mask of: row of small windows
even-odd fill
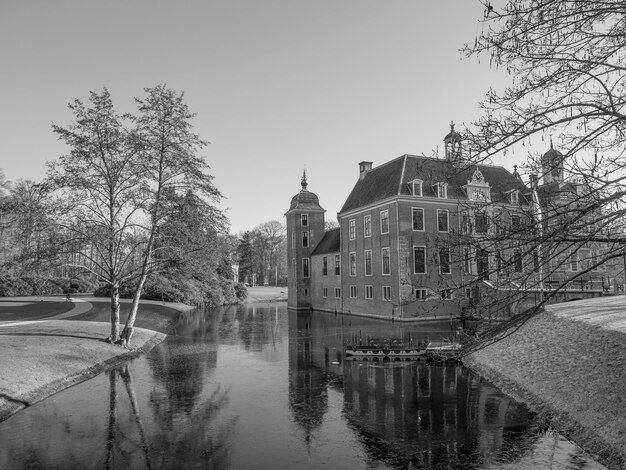
[[[391,301],[391,286],[382,286],[381,291],[381,298],[386,301]],[[372,285],[365,285],[365,299],[370,300],[374,298],[374,289]],[[357,285],[349,286],[350,292],[350,298],[354,299],[358,297]],[[341,288],[335,286],[334,291],[335,298],[341,298]],[[328,298],[328,287],[323,287],[322,294],[324,298]]]
[[[383,275],[388,275],[391,273],[390,264],[390,247],[385,247],[381,249],[381,271]],[[369,276],[373,274],[372,267],[372,250],[366,250],[364,253],[364,259],[365,275]],[[351,252],[349,255],[349,276],[357,276],[357,259],[356,252]],[[340,255],[335,255],[334,260],[334,271],[335,275],[340,275]],[[322,259],[322,273],[324,276],[328,275],[328,257],[324,256]]]
[[[410,182],[412,196],[423,197],[423,180],[417,179]],[[437,198],[445,199],[448,197],[447,192],[447,183],[443,182],[439,182],[434,185],[435,194]],[[476,191],[482,193],[482,198],[481,194],[477,195],[469,194],[471,200],[490,200],[489,193],[488,195],[489,187],[485,188],[475,188]],[[515,205],[519,204],[519,190],[512,190],[509,194],[509,202]]]
[[[424,212],[424,208],[412,208],[412,222],[413,230],[418,231],[425,231]],[[439,232],[449,232],[449,210],[437,210],[437,228]],[[380,211],[380,233],[385,234],[389,233],[389,212],[387,209]],[[365,215],[363,220],[364,226],[364,238],[371,237],[372,233],[371,215]],[[356,240],[356,219],[349,219],[349,240]]]
[[[490,222],[489,216],[485,213],[478,212],[474,214],[464,212],[461,216],[461,232],[467,234],[471,233],[484,234],[488,233]],[[412,210],[412,229],[415,231],[425,231],[425,216],[423,208],[415,207]],[[444,209],[437,209],[437,232],[450,232],[450,215],[448,210]],[[499,235],[503,234],[505,229],[510,229],[515,232],[522,228],[521,215],[511,214],[509,224],[496,224],[498,229]],[[389,211],[386,209],[380,212],[380,233],[383,234],[389,233]],[[372,233],[372,228],[371,215],[365,215],[363,220],[364,228],[364,238],[371,237]],[[349,219],[349,240],[356,240],[356,219]]]
[[[389,233],[389,212],[387,209],[380,211],[380,233],[385,234]],[[365,215],[363,221],[364,233],[364,237],[371,237],[372,233],[372,226],[371,215]],[[349,239],[352,240],[356,239],[356,219],[350,219],[348,233],[349,231]]]
[[[446,300],[453,300],[453,296],[452,289],[444,289],[436,292],[426,288],[415,288],[414,293],[415,299],[422,301],[437,299]],[[381,286],[380,298],[385,301],[391,301],[391,286]],[[365,285],[364,288],[366,300],[374,300],[374,286],[370,285]],[[350,298],[354,299],[358,298],[358,289],[356,285],[349,286]],[[334,298],[341,298],[341,287],[334,287]],[[322,294],[323,298],[328,298],[329,294],[329,287],[322,287]],[[308,289],[305,289],[305,296],[308,295]]]
[[[474,254],[469,247],[463,247],[461,261],[463,272],[472,273],[472,265],[475,260],[477,275],[487,276],[489,272],[489,251],[478,249]],[[495,252],[496,270],[500,271],[504,269],[505,265],[511,266],[513,271],[518,273],[523,271],[523,261],[524,255],[520,249],[515,249],[511,258],[507,261],[500,250]],[[426,246],[413,246],[413,274],[427,274],[427,253]],[[452,268],[451,251],[449,247],[439,247],[436,254],[440,274],[452,274]],[[381,274],[386,275],[391,275],[390,256],[390,247],[383,247],[381,251]],[[364,250],[364,275],[373,276],[373,269],[372,250]],[[352,251],[349,255],[349,275],[353,277],[357,276],[357,253]],[[578,254],[573,252],[567,263],[571,271],[579,271]],[[306,278],[310,277],[310,258],[302,258],[302,274]],[[341,266],[340,255],[334,255],[334,275],[341,275]],[[328,275],[329,260],[325,255],[322,260],[322,272],[324,276]],[[534,270],[538,269],[539,261],[537,253],[533,253],[533,260]]]
[[[443,198],[443,199],[447,198],[447,183],[443,182],[439,182],[434,185],[435,193],[437,198]],[[415,196],[419,196],[419,197],[423,196],[423,181],[418,179],[411,181],[412,195]]]

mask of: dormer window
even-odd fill
[[[436,184],[436,190],[437,198],[439,198],[446,199],[447,197],[447,183],[446,183],[441,182]]]
[[[513,190],[510,194],[510,202],[515,205],[519,204],[519,191],[517,190]]]
[[[412,181],[412,195],[415,196],[421,197],[423,195],[422,191],[422,187],[423,181],[418,179]]]

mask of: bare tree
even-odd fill
[[[131,236],[140,230],[135,221],[141,208],[141,196],[140,187],[143,174],[139,159],[139,147],[135,134],[126,128],[131,116],[117,114],[108,91],[105,87],[100,93],[90,92],[89,107],[78,99],[68,105],[74,116],[74,120],[67,128],[53,124],[53,130],[70,148],[70,153],[61,157],[56,163],[50,164],[48,180],[59,193],[55,203],[55,219],[59,229],[65,233],[66,246],[90,247],[87,255],[88,263],[81,263],[79,267],[90,272],[111,286],[111,331],[107,341],[116,342],[119,338],[119,287],[134,276],[140,244],[134,242]]]
[[[582,292],[595,272],[600,271],[615,275],[619,270],[617,266],[625,252],[624,219],[625,171],[626,73],[626,4],[616,0],[509,0],[498,4],[484,1],[485,10],[481,32],[474,42],[463,49],[467,56],[488,56],[492,67],[508,70],[513,82],[502,91],[491,89],[482,104],[484,113],[467,131],[468,146],[475,163],[511,151],[541,144],[542,152],[530,153],[525,168],[528,188],[523,197],[524,213],[516,224],[508,223],[501,231],[496,220],[491,220],[493,229],[482,237],[472,237],[474,244],[492,255],[485,273],[490,278],[505,270],[518,274],[507,278],[514,283],[500,302],[518,301],[517,297],[535,297],[526,319],[563,291],[579,284]],[[516,255],[495,260],[498,245],[515,242]],[[555,273],[563,273],[562,279],[554,281]],[[609,280],[601,279],[603,290]]]
[[[147,238],[142,252],[141,269],[135,289],[132,306],[120,339],[124,346],[128,346],[131,338],[140,300],[142,288],[149,274],[154,268],[154,249],[159,227],[167,214],[167,205],[165,200],[168,194],[183,194],[193,189],[199,197],[205,200],[216,200],[222,197],[212,182],[213,177],[208,173],[209,166],[197,152],[207,144],[196,134],[192,132],[191,120],[193,116],[184,100],[184,94],[177,92],[162,85],[146,89],[144,99],[136,98],[139,112],[135,134],[141,143],[140,160],[140,172],[145,179],[141,192],[144,196],[143,207],[147,215],[143,228]]]

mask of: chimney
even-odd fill
[[[361,181],[370,170],[371,172],[372,166],[372,162],[364,161],[363,161],[359,163],[360,173],[360,179]]]

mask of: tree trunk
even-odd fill
[[[116,382],[117,370],[114,370],[109,371],[110,387],[110,393],[109,416],[108,425],[107,448],[107,453],[105,465],[106,470],[115,468],[114,459],[114,445],[116,421],[116,409],[117,397]]]
[[[134,325],[138,311],[139,303],[143,286],[147,278],[147,273],[144,272],[140,278],[134,294],[131,309],[120,337],[119,344],[126,348],[130,348],[130,342],[134,329]]]
[[[142,449],[143,450],[147,469],[151,470],[152,466],[150,460],[148,443],[146,437],[146,433],[139,413],[139,409],[134,390],[132,386],[132,379],[128,365],[127,363],[121,370],[120,374],[124,382],[131,405],[132,410],[138,429],[140,437]]]
[[[115,343],[119,340],[120,320],[120,314],[119,291],[119,286],[111,286],[111,314],[110,318],[111,322],[111,331],[110,335],[107,339],[107,342],[111,343]]]

